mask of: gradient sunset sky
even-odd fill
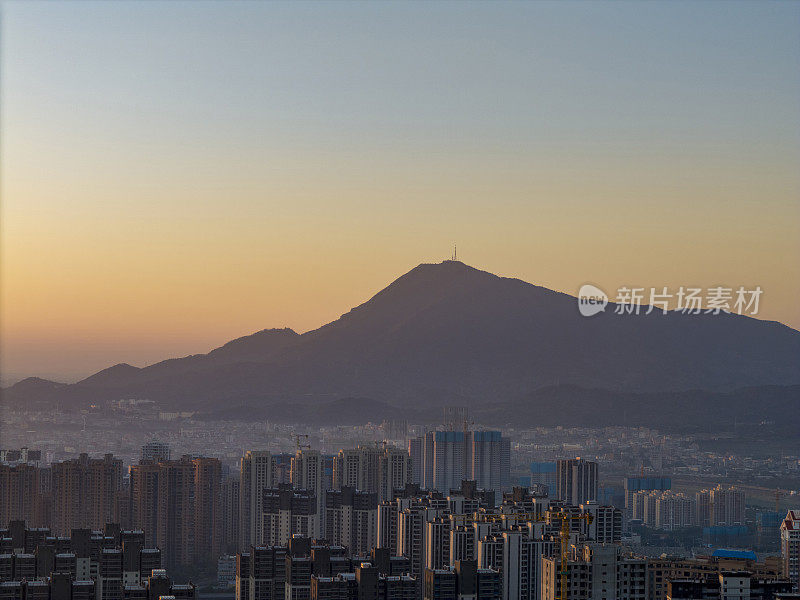
[[[2,4],[2,274],[0,347],[3,382],[34,374],[69,381],[121,361],[141,366],[169,357],[201,352],[262,328],[287,326],[303,332],[336,318],[420,262],[439,262],[458,244],[459,257],[473,266],[573,294],[588,280],[610,291],[620,286],[762,286],[761,317],[800,326],[800,2],[617,2],[609,3],[368,3],[10,2]]]

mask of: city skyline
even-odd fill
[[[354,1],[0,0],[0,600],[800,600],[800,114],[800,2],[788,0],[722,2],[613,0]]]
[[[333,320],[413,266],[449,257],[454,242],[466,263],[573,295],[587,281],[612,290],[622,285],[763,287],[760,317],[800,327],[800,239],[797,232],[800,144],[798,42],[795,29],[800,7],[793,3],[695,4],[469,4],[454,12],[448,4],[316,4],[24,3],[9,2],[3,8],[3,64],[2,293],[0,307],[3,383],[33,374],[70,382],[115,363],[145,364],[209,350],[231,339],[265,328],[286,326],[302,333]]]

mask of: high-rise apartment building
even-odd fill
[[[660,529],[669,530],[684,528],[694,525],[696,513],[696,503],[695,499],[682,493],[677,493],[669,491],[665,491],[656,497],[655,504],[655,527]]]
[[[424,565],[426,569],[442,569],[450,566],[450,532],[451,526],[449,518],[440,517],[424,522]]]
[[[727,487],[718,484],[711,492],[711,514],[713,526],[730,526],[745,525],[745,495],[743,491],[732,486]]]
[[[293,537],[286,546],[253,547],[237,556],[236,577],[236,600],[372,600],[414,600],[418,599],[416,580],[408,576],[408,562],[404,557],[391,556],[387,552],[373,551],[367,556],[355,557],[342,546],[314,543],[309,538]]]
[[[146,544],[159,547],[163,553],[165,565],[170,567],[214,560],[218,557],[222,546],[222,497],[221,466],[219,460],[214,458],[192,458],[187,456],[178,460],[155,463],[147,461],[130,467],[130,486],[131,518],[133,526],[144,531]]]
[[[656,528],[656,501],[661,497],[661,492],[654,490],[638,491],[632,496],[630,517],[641,522],[650,527]]]
[[[465,479],[474,480],[479,489],[495,491],[496,499],[500,498],[502,492],[510,487],[510,441],[503,438],[500,431],[469,431],[466,435],[465,443],[466,475]]]
[[[555,600],[559,597],[616,600],[644,600],[648,599],[647,584],[647,559],[631,557],[620,545],[586,544],[574,559],[569,561],[567,568],[566,593],[562,595],[559,556],[542,557],[540,600]]]
[[[320,538],[320,516],[318,510],[317,498],[313,492],[307,489],[295,489],[289,484],[281,484],[277,487],[263,490],[262,506],[263,516],[262,521],[263,525],[262,544],[268,546],[278,546],[286,544],[291,537],[297,535],[313,538]]]
[[[712,503],[710,490],[705,490],[701,490],[695,493],[695,507],[696,509],[695,524],[701,527],[710,527],[713,523],[711,512]]]
[[[317,529],[307,532],[297,532],[314,537],[321,537],[324,525],[324,503],[326,490],[323,486],[324,472],[323,458],[318,450],[306,449],[299,449],[292,460],[291,465],[291,485],[297,490],[304,490],[313,496],[316,502],[316,518],[314,522]]]
[[[52,494],[53,528],[58,534],[65,535],[75,528],[85,528],[102,529],[105,524],[115,521],[117,495],[121,488],[122,476],[122,461],[107,453],[102,459],[91,459],[84,453],[77,459],[53,463],[52,468]]]
[[[411,480],[411,460],[409,454],[406,450],[392,446],[386,446],[382,448],[367,446],[360,446],[354,449],[342,450],[334,457],[333,466],[333,476],[334,488],[352,487],[361,491],[378,493],[379,502],[393,499],[395,490],[403,489]]]
[[[240,518],[240,489],[241,482],[240,477],[226,477],[222,483],[222,506],[221,510],[222,518],[222,533],[223,547],[226,553],[233,553],[237,552],[240,546],[241,523]]]
[[[344,546],[353,554],[364,556],[377,545],[377,532],[378,506],[377,493],[364,492],[346,486],[339,490],[329,490],[326,495],[325,504],[325,539],[332,544]]]
[[[239,517],[241,525],[239,537],[240,548],[244,549],[252,545],[258,546],[263,545],[263,517],[262,502],[264,489],[272,488],[274,484],[273,477],[273,457],[269,451],[247,451],[240,463],[240,483],[239,487],[240,501]]]
[[[575,506],[592,501],[597,501],[598,487],[598,462],[590,461],[578,457],[577,459],[557,460],[557,498]]]
[[[6,524],[14,520],[22,520],[33,526],[44,526],[48,524],[49,518],[49,496],[44,493],[40,468],[32,464],[25,463],[13,464],[0,463],[0,524]]]
[[[800,510],[790,510],[783,521],[780,526],[780,541],[784,575],[790,579],[795,589],[800,591]]]
[[[494,569],[485,569],[477,567],[476,561],[456,561],[455,566],[438,569],[425,569],[423,595],[424,600],[499,600],[503,599],[501,573]]]
[[[427,489],[435,489],[445,493],[451,489],[459,487],[461,481],[469,478],[465,476],[466,453],[464,433],[457,431],[436,431],[427,433],[424,451],[425,469],[425,478],[422,486]]]
[[[696,510],[695,522],[699,526],[705,527],[712,526],[737,526],[745,525],[745,495],[743,491],[733,486],[727,487],[718,484],[715,488],[699,491],[695,494]]]
[[[338,454],[334,459],[333,472],[334,488],[339,489],[346,487],[351,487],[361,491],[378,493],[379,487],[379,466],[381,450],[373,446],[358,446],[357,448],[340,450]]]
[[[194,507],[194,533],[193,537],[195,561],[199,563],[209,560],[216,560],[221,553],[223,545],[223,520],[222,469],[219,459],[202,457],[193,459],[194,471],[194,491],[193,495]]]
[[[591,515],[592,518],[588,521],[583,521],[586,525],[586,529],[587,537],[598,543],[604,543],[611,544],[620,542],[622,537],[623,517],[622,510],[612,506],[602,506],[595,502],[591,502],[580,505],[580,513]]]
[[[424,470],[424,457],[423,453],[424,441],[425,437],[419,437],[417,438],[413,438],[408,441],[408,452],[411,463],[411,482],[417,485],[422,485]]]
[[[159,477],[161,472],[158,463],[149,462],[131,466],[129,471],[130,481],[130,501],[131,505],[130,516],[131,521],[134,526],[144,531],[145,537],[144,543],[149,546],[156,547],[158,543],[157,536],[159,523],[158,518]]]
[[[412,465],[411,458],[406,450],[392,446],[386,446],[381,453],[379,465],[379,484],[378,495],[379,501],[392,500],[395,496],[396,491],[404,489],[411,482],[412,476]]]
[[[171,460],[171,451],[168,443],[155,440],[145,443],[142,447],[140,457],[141,461],[148,461],[161,462]]]
[[[425,489],[438,490],[446,494],[449,490],[459,488],[462,480],[475,480],[479,488],[494,491],[498,500],[503,491],[510,487],[510,443],[497,431],[432,431],[409,443],[410,458],[412,465],[412,482],[418,482]]]
[[[541,558],[552,554],[555,548],[554,541],[531,538],[525,530],[518,528],[513,530],[501,531],[487,535],[478,541],[477,562],[480,567],[496,569],[501,572],[503,600],[537,600],[539,596]]]
[[[29,528],[21,521],[10,522],[8,529],[0,529],[0,583],[9,581],[36,580],[42,582],[55,574],[63,574],[67,580],[91,580],[95,586],[96,600],[118,600],[122,598],[123,586],[138,586],[146,582],[153,569],[161,569],[161,554],[158,548],[145,548],[143,532],[122,530],[118,524],[108,524],[102,531],[91,531],[87,529],[74,529],[69,536],[54,536],[50,528]],[[39,600],[38,595],[30,598]]]
[[[630,477],[626,478],[624,483],[625,497],[625,507],[627,516],[631,518],[633,509],[633,498],[636,493],[643,491],[650,491],[654,490],[661,491],[671,490],[671,478],[667,477],[642,477]]]
[[[156,503],[156,535],[157,545],[162,551],[165,565],[169,568],[179,565],[188,565],[196,560],[194,540],[194,518],[195,514],[193,501],[195,468],[191,460],[183,459],[158,463],[159,470]],[[135,527],[141,527],[136,522]]]

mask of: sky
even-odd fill
[[[230,339],[272,326],[308,331],[340,316],[419,263],[445,260],[457,242],[459,258],[473,266],[573,294],[587,281],[612,291],[621,286],[762,286],[760,317],[800,328],[800,10],[798,2],[324,3],[146,2],[4,2],[0,8],[0,169],[0,365],[4,384],[32,374],[71,382],[119,361],[141,366],[169,357],[208,351]]]

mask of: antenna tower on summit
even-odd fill
[[[454,245],[454,249],[453,253],[452,258],[453,261],[457,261],[457,247],[455,243]]]

